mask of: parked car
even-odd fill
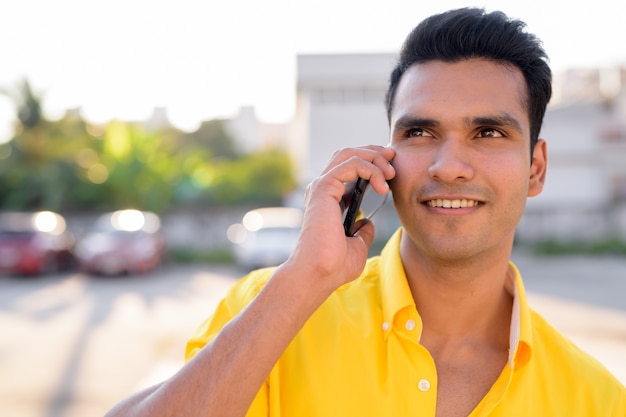
[[[75,251],[79,269],[88,273],[106,275],[114,275],[142,273],[155,269],[162,261],[164,256],[164,243],[161,231],[161,221],[157,214],[151,212],[129,209],[106,213],[100,216],[94,225],[93,229],[89,232],[77,243]]]
[[[233,251],[236,263],[244,268],[249,269],[277,265],[287,260],[294,249],[300,232],[303,212],[299,209],[288,207],[267,207],[253,210],[246,213],[241,222],[231,226],[228,231],[228,237],[233,245]]]
[[[41,211],[37,212],[6,212],[0,213],[0,272],[19,275],[39,275],[69,269],[73,263],[74,236],[67,228],[66,222],[63,216],[51,211]]]

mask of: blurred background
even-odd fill
[[[230,283],[251,268],[281,262],[292,246],[299,227],[304,186],[319,173],[336,147],[388,143],[388,129],[383,102],[389,74],[405,36],[423,18],[446,9],[471,5],[462,1],[417,2],[244,0],[223,2],[28,0],[3,5],[0,29],[0,315],[0,414],[4,416],[64,416],[100,414],[123,396],[174,371],[181,364],[184,341],[209,312]],[[550,169],[544,194],[530,200],[517,234],[516,257],[540,278],[529,283],[544,311],[624,378],[626,363],[615,352],[626,352],[626,304],[618,295],[626,290],[626,31],[618,3],[607,0],[575,6],[563,1],[493,1],[476,4],[526,21],[528,30],[542,38],[554,72],[554,92],[541,135],[548,140]],[[376,214],[377,236],[372,252],[376,251],[399,224],[389,203]]]

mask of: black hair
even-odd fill
[[[547,55],[540,40],[534,35],[525,31],[526,24],[519,20],[509,18],[500,11],[488,12],[481,8],[462,8],[431,16],[420,23],[407,37],[402,47],[397,65],[392,72],[386,98],[386,109],[389,122],[391,121],[391,115],[395,93],[401,78],[405,71],[414,64],[435,60],[447,62],[457,62],[468,59],[479,58],[490,60],[519,68],[525,78],[527,89],[527,96],[525,100],[529,118],[531,147],[532,152],[539,136],[546,108],[552,93],[551,81],[552,77]]]

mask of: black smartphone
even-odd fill
[[[347,192],[344,196],[344,201],[342,201],[346,208],[343,224],[345,235],[350,237],[354,235],[359,228],[355,228],[355,222],[359,217],[360,207],[368,185],[369,185],[369,181],[359,177],[352,188],[352,184],[349,184]],[[349,196],[349,202],[345,201],[347,196]]]

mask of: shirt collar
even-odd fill
[[[514,280],[513,295],[514,299],[510,332],[510,340],[509,363],[511,367],[517,368],[529,361],[532,348],[531,310],[528,303],[525,290],[520,272],[513,262],[509,262],[509,266],[514,273]]]
[[[411,306],[416,307],[409,287],[404,268],[400,255],[400,242],[402,234],[402,228],[399,228],[391,237],[381,252],[380,267],[382,294],[382,299],[383,321],[389,323],[393,323],[396,313],[405,308]]]
[[[410,291],[403,264],[400,255],[400,242],[403,228],[399,228],[391,237],[381,252],[380,263],[380,268],[382,291],[382,302],[383,320],[388,323],[393,323],[395,315],[401,310],[411,306],[415,309],[415,304]],[[510,332],[509,365],[513,368],[518,368],[526,363],[530,357],[532,348],[531,311],[528,303],[521,275],[519,271],[512,261],[508,263],[513,273],[513,283],[512,287],[513,303]]]

